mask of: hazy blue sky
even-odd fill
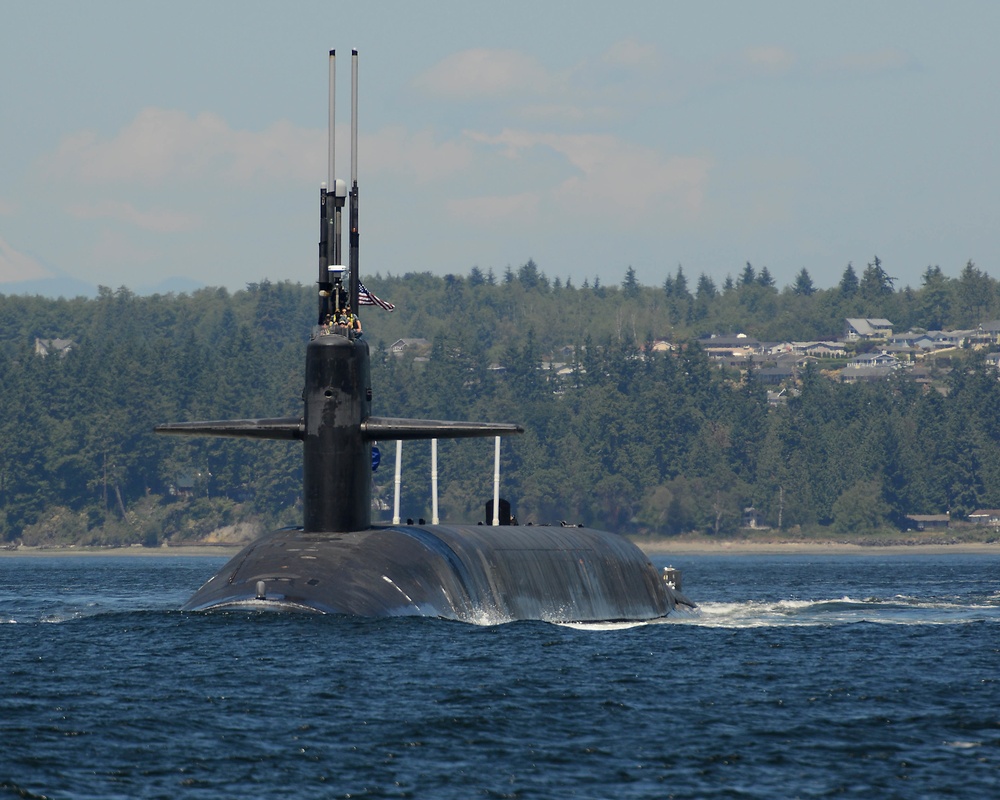
[[[955,278],[967,260],[1000,277],[1000,160],[997,153],[1000,124],[1000,3],[897,0],[814,2],[615,2],[371,2],[133,2],[6,0],[0,8],[0,283],[61,270],[91,283],[141,289],[174,275],[235,289],[261,279],[315,280],[319,183],[326,178],[327,53],[338,51],[338,121],[347,133],[351,47],[360,50],[361,273],[467,273],[473,265],[499,273],[533,258],[550,278],[619,283],[630,264],[643,284],[658,285],[681,264],[692,283],[702,271],[720,282],[749,261],[785,286],[805,266],[819,287],[835,284],[849,261],[860,269],[877,254],[889,274],[915,287],[928,264]],[[338,176],[349,176],[347,135],[338,140]]]

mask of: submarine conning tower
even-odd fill
[[[335,51],[330,51],[329,132],[329,174],[320,191],[320,220],[317,323],[307,346],[302,416],[172,423],[155,426],[157,433],[291,440],[303,441],[303,528],[306,533],[330,533],[368,530],[371,526],[371,445],[373,441],[502,436],[524,432],[516,424],[465,422],[371,417],[372,396],[369,349],[355,316],[361,301],[359,259],[359,197],[357,175],[357,116],[358,52],[352,50],[351,184],[334,178],[335,150]],[[346,204],[348,213],[348,264],[342,264],[342,216]],[[390,310],[394,307],[375,298],[376,304]]]
[[[371,443],[362,436],[361,424],[369,418],[371,407],[369,348],[364,341],[342,335],[318,335],[309,342],[306,353],[304,400],[303,461],[304,528],[306,532],[363,530],[371,525]]]

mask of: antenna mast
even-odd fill
[[[344,269],[341,254],[342,249],[341,242],[342,213],[347,197],[347,187],[345,181],[336,179],[335,143],[336,139],[335,120],[336,55],[334,50],[329,50],[328,126],[328,181],[321,184],[320,213],[319,272],[318,276],[319,294],[318,324],[322,325],[328,316],[344,306],[348,299],[349,287],[345,288],[342,281]]]
[[[351,129],[351,180],[349,217],[350,215],[349,268],[350,277],[349,292],[350,302],[352,310],[357,314],[358,308],[359,280],[359,232],[358,223],[359,201],[357,173],[358,142],[358,53],[357,49],[352,49],[352,106]]]

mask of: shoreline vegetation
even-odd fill
[[[648,556],[765,555],[885,555],[1000,554],[1000,538],[967,537],[932,534],[909,533],[904,537],[868,537],[828,539],[785,538],[772,535],[755,535],[740,537],[715,537],[700,535],[657,538],[631,538]],[[242,544],[224,545],[212,543],[201,544],[187,543],[182,545],[103,547],[96,546],[14,547],[0,548],[0,558],[38,557],[95,556],[122,557],[231,557],[240,551]]]
[[[627,535],[683,537],[695,531],[714,542],[767,536],[803,541],[910,540],[910,528],[942,523],[941,541],[968,540],[963,527],[1000,505],[1000,284],[970,263],[957,280],[929,267],[922,288],[897,291],[877,259],[859,276],[849,264],[838,287],[816,290],[807,275],[785,290],[750,265],[718,291],[708,279],[693,293],[680,267],[659,287],[643,287],[628,273],[620,285],[550,281],[532,260],[499,276],[473,268],[467,276],[422,273],[370,278],[372,292],[406,300],[396,314],[369,314],[364,320],[378,413],[389,418],[516,421],[528,434],[503,443],[504,490],[522,520],[568,520]],[[199,544],[215,531],[214,544],[236,545],[301,519],[302,447],[286,442],[154,436],[159,422],[300,416],[303,349],[316,308],[315,286],[261,281],[231,294],[223,288],[145,297],[103,287],[95,300],[0,296],[0,545],[19,540],[27,546]],[[437,469],[442,520],[475,520],[492,493],[490,441],[444,442]],[[399,505],[407,517],[427,517],[431,447],[407,445]],[[386,505],[392,496],[395,441],[384,441],[372,494]],[[909,362],[889,355],[888,322]]]

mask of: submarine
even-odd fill
[[[303,525],[270,532],[246,546],[201,587],[181,608],[191,611],[240,608],[304,611],[365,617],[428,616],[481,624],[526,620],[572,623],[655,620],[679,608],[695,607],[680,591],[679,575],[672,569],[661,575],[638,547],[620,535],[579,526],[513,524],[496,496],[492,524],[373,524],[371,491],[372,447],[375,441],[508,436],[524,432],[518,424],[374,417],[369,350],[354,312],[361,302],[375,302],[359,279],[359,197],[357,175],[357,116],[358,52],[351,51],[351,185],[334,177],[335,50],[329,53],[329,181],[321,185],[317,320],[306,343],[302,414],[291,417],[180,422],[157,425],[153,430],[160,434],[259,438],[301,442],[303,455]],[[342,265],[342,217],[346,204],[349,230],[348,264]]]

